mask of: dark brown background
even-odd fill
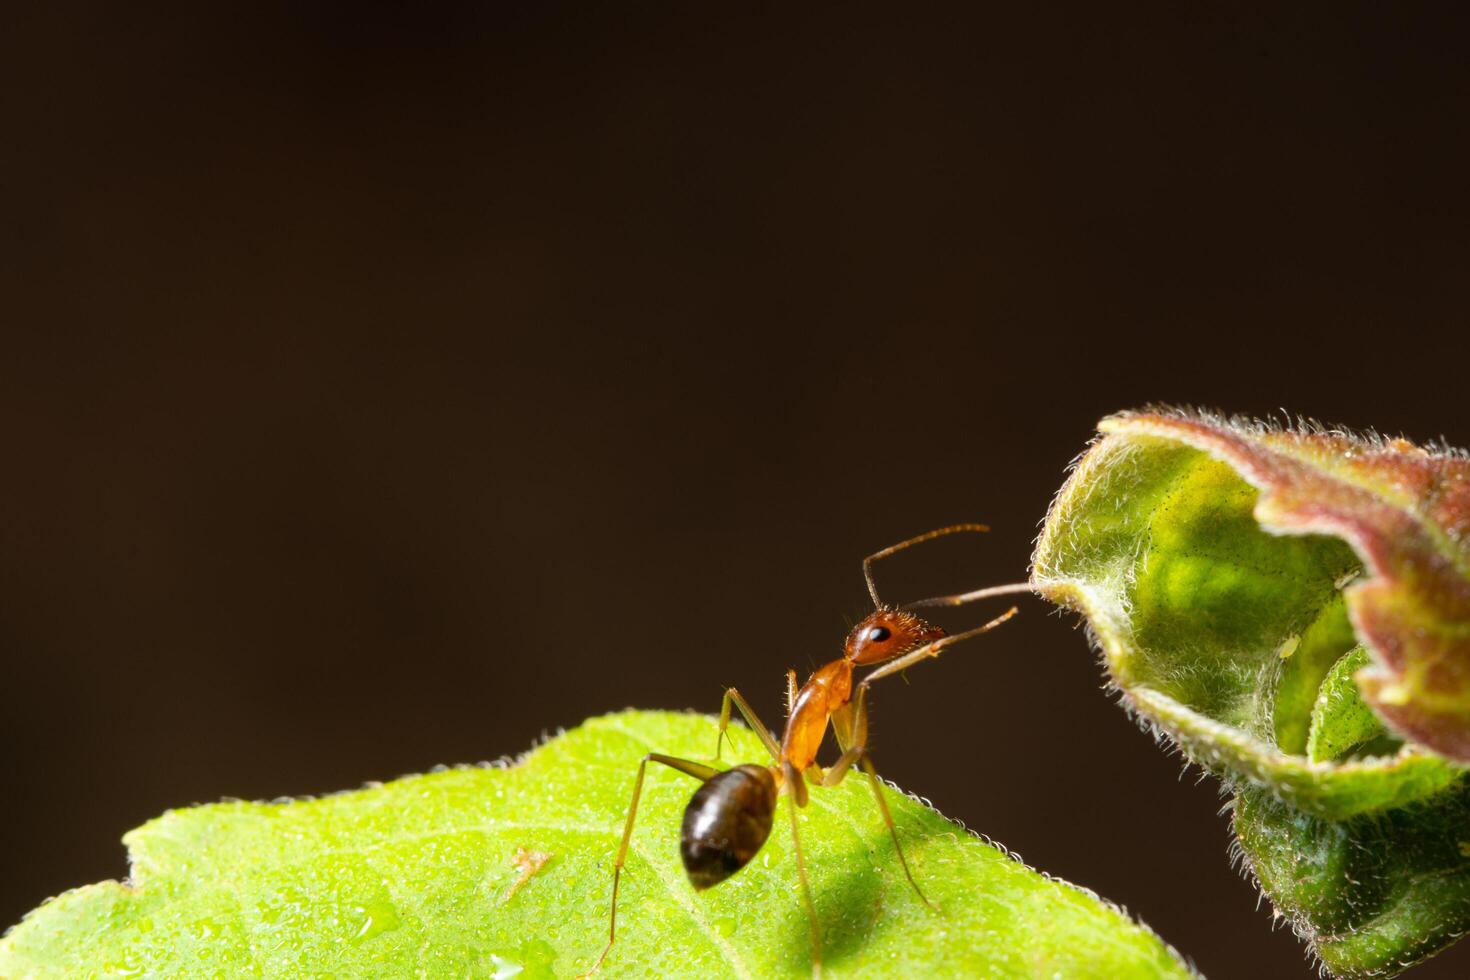
[[[409,13],[389,4],[207,5],[154,12],[100,2],[9,13],[2,55],[5,340],[0,376],[0,641],[6,666],[0,920],[10,922],[50,893],[126,871],[119,834],[167,807],[229,796],[304,794],[524,749],[542,732],[629,704],[712,710],[729,682],[778,716],[783,671],[827,659],[865,603],[857,559],[893,539],[955,520],[991,521],[989,539],[946,542],[882,570],[893,599],[1022,577],[1038,519],[1100,414],[1152,400],[1307,415],[1466,445],[1465,25],[1445,15],[1327,7],[1261,16],[1222,7],[1080,16],[976,11],[961,17],[834,8],[664,15],[640,9],[450,5]],[[1214,976],[1312,977],[1299,947],[1230,867],[1214,783],[1195,785],[1109,702],[1083,636],[1030,600],[1020,621],[879,693],[877,759],[888,775],[1048,870],[1126,904]],[[1470,969],[1464,948],[1418,974],[1447,977]]]

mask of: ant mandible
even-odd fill
[[[945,646],[985,633],[1015,615],[1015,607],[979,627],[951,635],[908,611],[914,608],[957,605],[993,596],[1033,591],[1029,584],[1005,585],[888,608],[880,601],[872,573],[872,563],[910,547],[951,533],[990,530],[984,524],[958,524],[923,533],[864,558],[863,571],[875,609],[848,633],[842,656],[820,668],[798,690],[796,671],[787,671],[788,711],[785,731],[779,743],[735,687],[725,690],[715,753],[719,760],[734,705],[771,755],[771,765],[742,764],[724,771],[698,762],[656,753],[646,754],[640,762],[614,868],[608,943],[584,979],[597,971],[615,943],[618,884],[624,866],[648,763],[657,762],[702,781],[684,811],[680,837],[681,859],[693,888],[702,891],[731,877],[756,855],[770,834],[778,797],[789,793],[796,804],[790,808],[793,842],[804,903],[810,924],[813,976],[821,972],[821,938],[798,831],[797,808],[808,805],[807,782],[825,787],[838,785],[855,764],[865,771],[908,882],[924,903],[933,908],[910,872],[868,748],[867,692],[871,683],[938,655]],[[825,771],[815,761],[829,722],[843,754]],[[854,692],[853,669],[882,664],[858,682]]]

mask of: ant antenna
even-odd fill
[[[869,592],[876,609],[883,609],[872,574],[871,566],[875,561],[892,555],[909,547],[949,534],[961,532],[987,532],[991,529],[987,525],[976,523],[966,523],[947,526],[919,535],[883,549],[863,559],[863,570]]]
[[[1027,582],[988,587],[961,594],[930,598],[911,602],[899,607],[903,611],[919,608],[950,606],[958,606],[969,602],[996,596],[1024,593],[1028,594],[1036,592],[1035,586]]]

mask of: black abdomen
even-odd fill
[[[751,860],[770,835],[777,796],[775,780],[769,768],[755,765],[742,765],[718,774],[707,781],[696,791],[685,810],[681,829],[680,848],[684,867],[693,886],[702,890],[725,880]]]

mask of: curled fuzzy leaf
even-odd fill
[[[1194,449],[1223,462],[1260,493],[1253,515],[1265,529],[1281,535],[1328,535],[1352,546],[1368,575],[1343,591],[1354,628],[1375,659],[1357,678],[1366,698],[1398,734],[1453,759],[1470,762],[1470,459],[1459,453],[1432,453],[1402,440],[1370,441],[1336,432],[1297,432],[1238,427],[1200,418],[1129,413],[1105,421],[1100,430],[1120,440],[1159,439]]]
[[[1241,793],[1236,830],[1262,885],[1329,965],[1342,975],[1379,975],[1430,954],[1470,928],[1470,906],[1453,897],[1470,890],[1470,866],[1434,841],[1451,823],[1468,784],[1459,762],[1470,758],[1470,462],[1455,453],[1430,453],[1400,441],[1376,441],[1319,431],[1281,431],[1197,416],[1131,413],[1103,420],[1101,437],[1081,460],[1051,509],[1034,557],[1033,582],[1044,595],[1085,614],[1126,706]],[[1332,839],[1374,869],[1371,883],[1354,878],[1332,857],[1290,864],[1294,848]]]
[[[1101,424],[1105,435],[1080,462],[1049,514],[1034,560],[1033,580],[1043,595],[1085,613],[1127,705],[1176,740],[1191,758],[1229,779],[1264,787],[1307,811],[1338,819],[1431,796],[1461,778],[1461,769],[1410,744],[1388,755],[1326,763],[1313,762],[1306,753],[1314,704],[1332,667],[1358,643],[1353,609],[1374,580],[1362,578],[1363,566],[1350,544],[1335,536],[1283,531],[1262,518],[1282,509],[1235,468],[1240,460],[1216,458],[1219,438],[1205,439],[1201,433],[1227,432],[1234,446],[1248,436],[1202,420],[1156,416],[1118,416]],[[1280,443],[1288,433],[1250,434]]]

